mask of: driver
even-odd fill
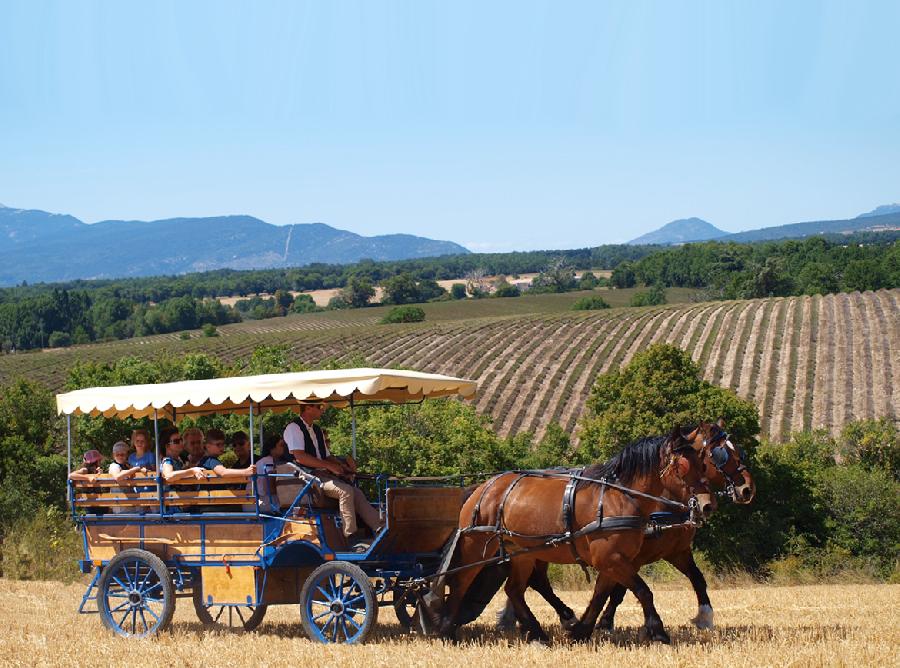
[[[312,469],[324,470],[326,473],[316,473],[322,480],[321,491],[327,497],[337,499],[343,523],[343,533],[351,543],[357,530],[357,512],[365,524],[376,534],[383,526],[379,513],[369,503],[362,491],[348,481],[356,470],[355,462],[349,457],[345,462],[331,455],[324,431],[316,422],[321,418],[324,406],[320,403],[305,403],[300,406],[299,418],[288,424],[283,433],[283,438],[290,452],[297,464]],[[369,547],[365,542],[358,542],[352,549],[361,552]]]

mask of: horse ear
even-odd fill
[[[716,425],[721,429],[725,429],[726,424],[724,419],[725,418],[721,416],[716,420]]]

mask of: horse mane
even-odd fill
[[[674,434],[669,436],[654,436],[641,438],[628,444],[617,454],[605,462],[591,465],[586,468],[582,475],[587,478],[597,479],[601,478],[614,479],[624,484],[631,482],[635,478],[647,475],[659,467],[660,450],[673,438]],[[681,432],[691,432],[695,426],[681,428]],[[589,483],[582,481],[579,485]]]

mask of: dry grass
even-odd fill
[[[388,608],[383,609],[375,638],[366,645],[326,647],[304,639],[295,606],[275,606],[257,632],[243,636],[205,632],[196,620],[189,601],[181,598],[171,630],[156,640],[126,641],[112,636],[102,628],[97,615],[76,615],[81,590],[78,585],[0,581],[0,664],[11,666],[192,666],[223,665],[232,668],[293,665],[392,667],[432,665],[586,666],[590,665],[641,666],[739,665],[744,666],[897,665],[897,648],[900,643],[900,585],[870,585],[779,587],[757,585],[735,589],[719,589],[712,592],[719,628],[710,632],[697,632],[686,621],[695,611],[694,596],[683,587],[664,589],[657,586],[656,601],[673,637],[673,646],[635,644],[640,612],[631,597],[621,607],[618,621],[624,628],[605,638],[599,634],[588,644],[570,645],[562,639],[549,606],[531,599],[533,609],[555,636],[552,649],[520,644],[515,637],[500,635],[488,626],[502,598],[498,596],[478,623],[465,628],[463,643],[455,645],[403,635]],[[568,592],[563,595],[572,605],[586,602],[588,592]]]

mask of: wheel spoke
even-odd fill
[[[352,605],[364,599],[365,597],[363,593],[356,588],[353,588],[360,593],[349,599],[344,599],[345,606]],[[355,593],[352,590],[351,593]]]
[[[326,592],[319,586],[317,584],[317,590],[321,593],[324,598],[322,600],[331,602],[329,601],[334,597],[330,595]]]
[[[246,620],[244,619],[240,609],[240,607],[235,607],[235,611],[239,618],[240,618],[242,625],[246,625]]]
[[[137,586],[138,590],[143,591],[150,577],[155,572],[151,569],[149,569],[138,587]]]
[[[110,609],[110,613],[118,612],[120,610],[125,607],[129,605],[129,603],[126,599],[126,601],[120,604],[114,608]]]
[[[358,624],[352,617],[348,616],[347,616],[345,621],[349,621],[356,629],[358,631],[362,628],[361,624]]]
[[[155,613],[151,607],[148,606],[144,609],[148,612],[153,616],[157,623],[160,621],[160,617]]]
[[[327,615],[328,615],[332,614],[330,608],[330,607],[323,612],[316,616],[312,617],[312,621],[315,622]]]
[[[132,619],[131,624],[132,630],[132,634],[136,634],[136,627],[137,609],[133,607],[131,611],[132,615]]]
[[[146,633],[148,632],[150,628],[146,621],[146,620],[143,609],[139,610],[143,626],[144,631],[142,632]]]
[[[345,610],[354,614],[362,615],[363,617],[366,613],[365,609],[360,610],[360,609],[351,608],[347,607],[349,608],[345,608]]]
[[[124,626],[128,616],[131,611],[129,607],[125,612],[118,624],[118,627],[124,631],[125,630],[125,626]]]
[[[126,592],[131,588],[120,581],[114,574],[112,578],[121,588],[124,591],[122,592]],[[127,580],[127,575],[126,578]]]
[[[218,622],[225,610],[225,606],[219,606],[219,611],[214,620],[216,622]]]

